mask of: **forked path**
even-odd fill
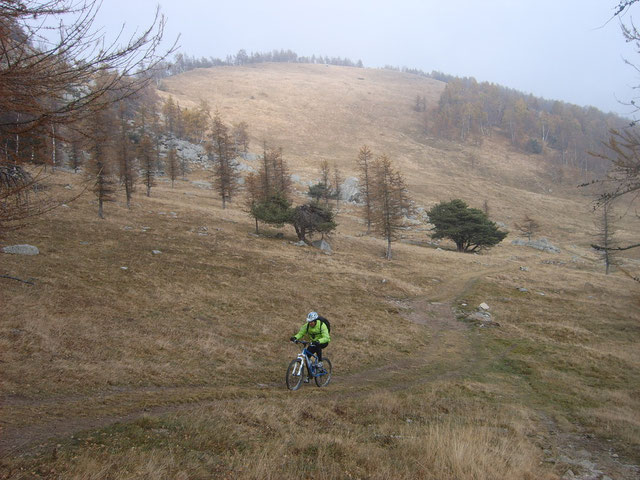
[[[391,302],[401,311],[402,317],[413,323],[425,326],[424,333],[427,340],[427,348],[417,350],[411,354],[386,359],[379,367],[345,375],[336,376],[331,383],[334,388],[341,387],[334,395],[351,397],[361,395],[378,388],[394,392],[437,380],[463,378],[477,362],[472,353],[473,348],[469,336],[469,325],[457,320],[454,309],[455,302],[465,296],[473,287],[475,283],[489,275],[505,271],[508,267],[501,267],[471,272],[443,282],[429,298],[421,297]]]

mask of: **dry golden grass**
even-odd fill
[[[439,84],[395,73],[330,67],[277,65],[212,71],[218,83],[208,85],[210,72],[190,72],[180,85],[182,104],[199,99],[191,90],[208,91],[228,120],[248,120],[257,142],[263,134],[284,147],[293,172],[312,179],[318,158],[338,158],[348,170],[360,142],[388,151],[405,165],[416,200],[422,205],[467,193],[478,207],[486,195],[496,219],[510,223],[529,210],[545,213],[544,231],[563,251],[555,255],[505,243],[481,255],[468,255],[400,242],[394,243],[394,261],[383,260],[384,241],[364,235],[356,206],[341,206],[331,257],[311,248],[294,246],[294,230],[286,228],[282,239],[269,227],[254,237],[252,223],[236,202],[224,211],[214,193],[187,182],[159,182],[149,199],[138,193],[130,211],[120,202],[106,205],[106,220],[97,219],[97,207],[88,194],[4,239],[5,244],[32,243],[42,251],[32,258],[0,254],[0,273],[35,281],[33,286],[0,278],[0,478],[256,478],[329,478],[538,479],[562,477],[568,465],[541,462],[585,448],[611,478],[634,478],[621,464],[640,462],[638,323],[639,294],[635,283],[618,273],[607,276],[589,248],[589,202],[564,187],[550,195],[539,166],[495,140],[478,149],[483,164],[470,173],[463,157],[472,149],[421,138],[418,116],[409,109],[418,91],[434,101]],[[335,376],[327,389],[306,386],[296,393],[284,389],[284,369],[297,350],[286,341],[312,308],[332,319],[333,341],[327,352],[334,364]],[[464,312],[485,301],[501,328],[478,328],[447,316],[448,302]],[[52,178],[54,191],[79,190],[78,176],[58,171]],[[320,97],[350,100],[330,111],[318,105]],[[406,240],[426,240],[426,231],[405,231]],[[208,171],[195,171],[189,180],[208,179]],[[306,106],[284,93],[288,89],[306,99]],[[367,112],[368,88],[377,99]],[[637,224],[628,223],[625,233],[638,232]]]

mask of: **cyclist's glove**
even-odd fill
[[[290,338],[290,342],[291,341],[293,342],[297,340],[295,336],[293,336]]]
[[[317,347],[319,345],[318,342],[311,342],[310,346],[313,347]]]

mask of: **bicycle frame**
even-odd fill
[[[310,342],[300,341],[295,342],[303,344],[303,348],[302,352],[298,354],[297,358],[301,360],[301,362],[297,364],[296,368],[293,373],[296,375],[301,375],[302,373],[303,364],[306,364],[310,376],[315,377],[320,376],[325,374],[325,372],[318,373],[315,367],[318,363],[318,359],[317,355],[308,351],[306,347]],[[315,358],[315,362],[312,363],[312,359]]]

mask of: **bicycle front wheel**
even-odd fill
[[[327,358],[324,358],[322,364],[323,362],[323,368],[317,372],[319,376],[315,376],[315,381],[317,386],[322,387],[328,385],[331,379],[332,367],[331,361]]]
[[[289,390],[297,390],[302,383],[304,375],[304,367],[300,359],[293,359],[290,363],[287,369],[286,376],[286,384]]]

